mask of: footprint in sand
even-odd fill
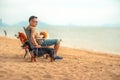
[[[6,74],[8,72],[4,71],[0,71],[1,74]]]
[[[25,76],[22,76],[22,80],[32,80],[32,78],[27,75],[23,75]]]
[[[6,71],[0,71],[0,78],[5,76],[7,73]]]
[[[0,74],[0,78],[3,77],[5,76],[2,74]]]
[[[45,78],[51,78],[53,77],[49,74],[42,76]]]
[[[12,73],[10,72],[14,73],[16,71],[12,70],[10,69],[12,68],[4,68],[4,71],[5,69],[8,73]]]
[[[0,64],[0,68],[3,68],[2,64],[1,66]]]

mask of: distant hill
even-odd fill
[[[18,23],[11,26],[17,27],[26,26],[30,23],[27,21],[22,21]],[[39,21],[38,21],[38,26],[48,26],[50,25],[43,22]]]
[[[45,26],[49,26],[50,28],[50,26],[54,27],[58,26],[56,27],[120,27],[120,24],[115,24],[113,23],[109,24],[97,25],[99,26],[91,25],[86,25],[88,26],[82,25],[77,25],[73,24],[63,25],[54,25],[48,24],[44,22],[40,21],[38,21],[38,25],[36,26],[40,27]],[[27,21],[22,21],[16,24],[10,26],[19,27],[26,26],[30,23]],[[6,26],[8,24],[3,24]]]
[[[120,27],[120,23],[118,24],[113,23],[109,24],[104,24],[96,26],[94,25],[86,25],[88,26],[82,25],[69,24],[67,25],[54,25],[48,24],[44,22],[40,21],[38,21],[38,25],[36,26],[41,27],[43,26],[46,27],[44,26],[49,27],[47,26],[51,27],[50,26],[54,27],[58,26],[56,27],[95,27],[93,26],[98,27]],[[27,21],[22,21],[18,23],[12,25],[8,25],[8,24],[2,22],[2,19],[0,19],[0,27],[19,27],[28,26],[29,22]]]

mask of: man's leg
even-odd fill
[[[62,59],[62,57],[56,55],[59,53],[57,53],[60,46],[60,40],[56,39],[47,39],[42,42],[42,46],[50,46],[54,45],[55,54],[55,58],[58,59]]]
[[[31,62],[36,62],[36,57],[34,53],[33,52],[33,51],[30,52],[31,56]]]
[[[42,46],[54,46],[55,52],[56,55],[60,46],[60,40],[56,39],[47,39],[42,42]]]
[[[60,41],[59,41],[54,45],[55,55],[55,57],[57,53],[60,46]]]

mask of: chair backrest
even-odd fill
[[[32,50],[33,49],[36,47],[32,44],[31,37],[31,30],[27,30],[24,26],[23,28],[24,30],[28,39],[28,41]]]

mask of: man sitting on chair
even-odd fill
[[[43,46],[47,46],[45,45],[50,46],[54,45],[55,55],[55,59],[62,59],[62,57],[58,56],[57,53],[60,46],[60,40],[56,39],[46,39],[42,41],[41,45],[37,43],[36,39],[40,37],[36,30],[37,23],[38,21],[37,22],[37,17],[35,16],[31,16],[29,19],[29,24],[26,29],[29,30],[31,30],[31,38],[33,45],[37,47],[37,48],[41,48]]]

